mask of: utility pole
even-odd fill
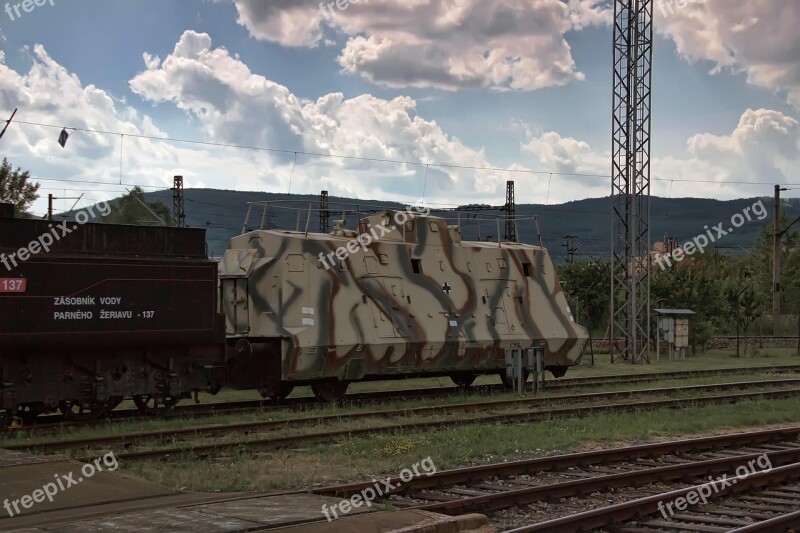
[[[52,194],[48,194],[48,212],[46,217],[48,221],[53,221],[53,213],[54,209],[53,205],[55,200],[77,200],[70,210],[70,211],[74,210],[74,209],[77,204],[82,198],[83,194],[79,197],[64,197],[60,198],[56,197]]]
[[[773,325],[773,335],[778,335],[781,327],[781,244],[781,239],[783,234],[780,229],[780,195],[781,191],[788,190],[775,184],[773,223],[774,230],[773,241],[773,301],[772,305]]]
[[[563,237],[566,240],[561,245],[566,248],[566,263],[574,263],[575,257],[578,247],[573,244],[573,239],[577,239],[579,236],[571,235],[567,235]]]
[[[182,176],[174,176],[173,195],[173,222],[175,226],[181,228],[186,227],[185,220],[184,188]]]
[[[663,240],[664,251],[667,255],[671,255],[678,246],[678,239],[675,237],[665,233]]]
[[[773,320],[773,335],[778,335],[782,325],[781,306],[782,286],[781,263],[781,241],[784,234],[796,223],[800,220],[800,216],[791,222],[786,228],[781,229],[780,224],[780,192],[790,190],[779,185],[775,185],[775,192],[774,215],[773,226],[774,230],[773,243],[773,306],[772,310]]]

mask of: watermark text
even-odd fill
[[[334,0],[336,1],[324,2],[320,2],[319,7],[320,11],[329,23],[333,20],[334,7],[340,11],[345,11],[352,4],[357,4],[362,1],[367,4],[370,0]]]
[[[730,234],[754,218],[760,221],[768,217],[768,212],[762,201],[759,200],[751,206],[746,207],[741,213],[737,213],[731,217],[729,225],[726,229],[726,224],[721,222],[710,228],[707,224],[704,228],[706,232],[695,237],[669,253],[662,254],[656,259],[656,263],[664,270],[673,265],[673,261],[677,263],[698,252],[702,255],[709,245]]]
[[[374,500],[391,493],[402,487],[403,483],[408,483],[413,479],[422,475],[430,476],[436,473],[437,469],[430,456],[402,471],[399,476],[399,480],[395,479],[394,484],[391,477],[381,480],[373,479],[374,485],[364,489],[359,493],[352,495],[349,499],[345,499],[334,506],[322,505],[322,512],[329,522],[339,518],[339,514],[346,515],[354,509],[364,506],[371,507]]]
[[[679,497],[672,501],[665,503],[662,501],[658,501],[658,508],[665,519],[667,519],[674,515],[676,511],[681,512],[686,511],[689,505],[707,504],[709,497],[719,492],[736,484],[739,480],[743,480],[757,472],[756,465],[764,472],[768,472],[772,469],[772,465],[768,455],[765,453],[749,461],[746,465],[742,465],[737,468],[735,474],[736,477],[729,478],[727,473],[716,479],[709,478],[709,483],[701,485],[690,491],[684,496]]]
[[[24,13],[30,13],[37,7],[41,7],[48,3],[52,6],[54,6],[54,0],[23,0],[22,2],[12,3],[6,3],[4,9],[4,10],[12,22],[22,17]]]
[[[119,464],[113,452],[108,452],[103,456],[83,465],[79,474],[72,472],[65,474],[54,474],[54,481],[45,484],[39,489],[34,490],[31,494],[24,495],[16,499],[12,497],[4,499],[3,506],[10,517],[18,516],[26,510],[31,509],[36,503],[42,503],[46,500],[52,503],[59,493],[66,491],[99,473],[105,470],[112,472],[118,469]]]
[[[361,234],[356,238],[351,240],[344,246],[326,255],[322,252],[319,253],[319,262],[329,271],[335,264],[335,260],[342,262],[346,260],[350,255],[357,253],[360,247],[366,253],[370,244],[377,241],[396,230],[398,226],[402,226],[419,214],[429,215],[430,209],[423,207],[409,207],[402,211],[395,212],[393,220],[395,225],[390,226],[383,224],[376,226],[368,225],[368,231]]]
[[[50,231],[39,236],[36,240],[32,241],[26,246],[10,254],[0,254],[0,263],[9,271],[42,252],[48,253],[54,244],[74,231],[81,225],[85,224],[91,219],[97,216],[95,212],[95,207],[98,207],[100,216],[107,216],[111,213],[111,209],[108,203],[104,202],[98,203],[76,213],[75,218],[76,225],[67,220],[63,220],[58,224],[49,224]]]

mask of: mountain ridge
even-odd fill
[[[726,253],[742,253],[757,243],[762,226],[772,224],[772,197],[725,200],[698,198],[673,198],[651,197],[651,239],[654,244],[667,236],[675,237],[680,244],[722,223],[725,230],[734,229],[713,244]],[[290,211],[277,205],[270,209],[272,222],[275,227],[290,229],[297,227],[297,209],[307,213],[309,203],[312,209],[309,231],[319,231],[319,196],[193,188],[184,190],[186,222],[190,227],[206,229],[210,255],[220,256],[227,247],[229,239],[242,231],[248,202],[291,202],[296,208]],[[537,215],[543,243],[557,262],[566,259],[565,235],[573,235],[572,244],[578,248],[576,256],[609,258],[611,231],[611,198],[603,197],[582,199],[554,205],[534,204],[517,204],[516,212],[519,217]],[[382,207],[401,208],[406,205],[396,202],[345,198],[330,196],[331,220],[338,218],[336,212],[339,203],[350,205],[359,204],[366,210]],[[535,225],[520,221],[517,228],[521,242],[538,243]],[[172,190],[145,192],[146,201],[159,201],[172,206]],[[783,212],[792,220],[800,215],[800,199],[784,200]],[[474,220],[467,222],[462,217],[462,228],[465,239],[476,240],[478,225]],[[481,223],[481,240],[496,239],[496,222]],[[731,217],[743,213],[748,207],[751,219],[738,228],[731,228]],[[252,218],[249,229],[259,225],[261,216]],[[308,215],[301,214],[300,229],[304,229]],[[350,216],[349,226],[354,226],[354,217]],[[456,217],[455,213],[447,213],[447,217]],[[488,213],[502,215],[498,210]]]

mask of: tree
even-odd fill
[[[610,277],[610,262],[601,260],[589,260],[591,261],[569,263],[559,266],[558,275],[564,286],[564,290],[576,314],[576,320],[591,330],[598,328],[602,323],[608,312],[610,295],[608,288]]]
[[[147,202],[144,198],[144,191],[140,187],[136,187],[128,194],[112,202],[111,214],[103,218],[103,222],[115,224],[148,225],[162,225],[162,221],[168,225],[172,225],[172,215],[169,207],[161,202]]]
[[[740,357],[740,335],[744,332],[745,356],[748,350],[748,341],[747,332],[750,325],[762,314],[760,302],[756,292],[752,287],[753,275],[747,269],[741,269],[736,277],[732,276],[727,279],[724,291],[725,300],[736,327],[736,356]]]
[[[17,216],[25,216],[27,210],[38,197],[39,183],[29,183],[30,175],[28,171],[22,172],[19,167],[14,171],[5,157],[0,165],[0,203],[10,203],[14,205]]]
[[[715,331],[714,319],[719,317],[722,304],[722,291],[720,281],[720,264],[725,262],[726,258],[720,256],[713,249],[705,254],[690,257],[668,269],[655,268],[651,278],[651,301],[656,305],[671,308],[689,308],[697,314],[691,319],[690,334],[690,343],[695,351],[698,347],[705,352],[709,340]]]

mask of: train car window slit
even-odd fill
[[[532,277],[533,273],[532,264],[528,263],[523,263],[523,270],[524,276],[528,277]]]

